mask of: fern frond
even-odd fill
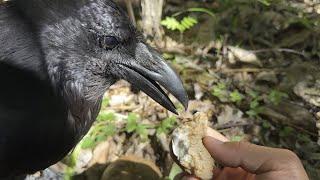
[[[192,17],[189,16],[185,17],[179,22],[176,18],[172,17],[167,17],[163,20],[161,21],[161,25],[162,25],[168,29],[173,31],[178,30],[182,33],[187,30],[190,29],[198,23],[197,19],[196,19]]]
[[[165,26],[167,29],[174,31],[174,30],[178,30],[180,25],[180,24],[175,18],[171,17],[165,17],[167,18],[161,21],[161,25]]]

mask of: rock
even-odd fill
[[[191,174],[193,174],[200,178],[205,180],[212,179],[213,174],[212,170],[213,170],[215,166],[214,161],[209,153],[202,143],[202,138],[206,135],[208,126],[208,119],[205,113],[197,113],[194,118],[188,119],[190,118],[185,118],[181,125],[176,129],[174,131],[172,137],[172,150],[177,159],[180,163],[180,165],[184,167],[184,170]]]
[[[320,121],[320,112],[317,112],[316,115],[317,119],[319,119]]]
[[[130,95],[126,94],[122,94],[120,95],[115,95],[111,96],[110,100],[109,104],[110,102],[110,106],[116,106],[121,104],[125,104],[133,100],[134,97],[131,93]]]
[[[91,150],[87,149],[81,149],[79,152],[78,156],[77,154],[76,167],[75,165],[74,169],[77,173],[81,173],[85,170],[86,170],[87,167],[91,160],[93,156],[93,154]]]
[[[294,88],[294,93],[299,96],[307,102],[318,107],[320,107],[320,80],[317,80],[315,83],[311,81],[303,81],[297,84]]]
[[[32,175],[28,175],[25,179],[26,180],[46,180],[50,179],[51,180],[63,180],[64,178],[64,176],[61,170],[61,172],[56,171],[50,167],[51,168],[48,168],[42,171],[43,172],[38,172]]]
[[[258,74],[256,78],[256,82],[268,82],[273,84],[277,84],[278,82],[278,80],[275,72],[262,72]]]
[[[229,61],[231,64],[235,64],[238,61],[249,64],[256,65],[260,67],[262,66],[262,64],[260,60],[258,58],[253,52],[237,47],[232,46],[228,46],[228,51],[229,49],[228,56]]]

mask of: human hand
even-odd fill
[[[289,150],[266,147],[260,146],[245,142],[227,142],[226,138],[216,131],[209,129],[208,136],[203,139],[204,144],[213,158],[219,163],[225,167],[221,169],[218,168],[213,170],[214,174],[213,179],[222,180],[275,180],[273,179],[282,180],[308,180],[308,177],[299,159],[296,154]],[[181,174],[174,179],[193,180],[198,179],[190,175]]]

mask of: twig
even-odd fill
[[[134,26],[136,26],[136,22],[134,13],[131,0],[125,0],[126,5],[129,16]]]
[[[307,55],[305,53],[297,51],[292,49],[282,48],[269,48],[271,49],[266,49],[254,50],[250,51],[253,53],[257,53],[268,52],[272,51],[285,52],[295,54],[300,55],[306,58],[307,58]]]
[[[229,73],[238,73],[242,72],[253,73],[264,72],[262,71],[269,72],[276,72],[281,70],[274,69],[258,68],[242,68],[240,69],[213,69],[212,72],[216,72]]]
[[[233,123],[221,125],[217,125],[215,128],[218,130],[224,129],[228,129],[230,128],[242,126],[253,125],[253,123],[243,122],[238,123],[240,122],[235,122],[237,123]]]

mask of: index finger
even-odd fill
[[[205,146],[208,150],[211,155],[215,160],[228,167],[240,167],[251,173],[260,174],[273,171],[277,171],[285,169],[291,169],[304,170],[302,165],[298,157],[292,152],[288,150],[272,148],[260,146],[245,142],[225,142],[225,143],[211,137],[205,137],[203,141]]]
[[[219,132],[209,127],[207,129],[206,136],[209,136],[214,138],[222,142],[229,142],[229,139],[227,138]]]

